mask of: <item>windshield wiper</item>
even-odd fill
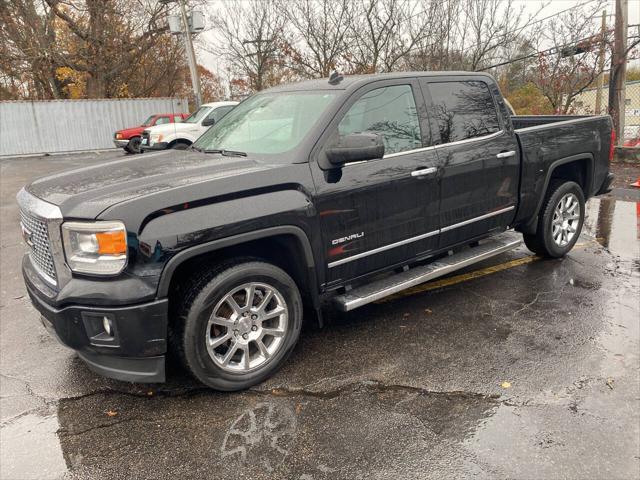
[[[248,153],[244,152],[231,150],[219,149],[207,149],[205,150],[199,150],[205,153],[221,154],[225,156],[239,156],[246,157]]]

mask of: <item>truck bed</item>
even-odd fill
[[[586,167],[583,173],[582,185],[586,199],[595,195],[603,183],[608,172],[608,158],[611,141],[611,120],[609,116],[571,116],[550,115],[546,116],[515,116],[511,117],[522,155],[522,167],[521,178],[527,180],[521,182],[520,191],[521,206],[518,210],[516,222],[533,216],[543,198],[549,178],[544,174],[550,171],[554,162],[563,163],[569,160],[587,160]]]
[[[520,129],[554,123],[591,117],[587,115],[519,115],[510,117],[511,118],[514,129],[518,130]]]

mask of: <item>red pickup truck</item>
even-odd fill
[[[190,115],[186,113],[163,113],[151,115],[142,125],[116,131],[114,135],[114,143],[116,147],[123,148],[128,153],[140,153],[141,135],[144,129],[153,126],[169,123],[180,122]]]

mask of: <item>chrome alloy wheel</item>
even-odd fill
[[[571,242],[577,231],[581,217],[580,204],[578,198],[572,193],[567,193],[559,201],[554,211],[552,222],[552,237],[554,241],[558,246],[563,247]]]
[[[288,319],[288,308],[283,296],[277,289],[267,283],[251,283],[242,284],[229,292],[217,303],[208,321],[205,338],[208,353],[214,362],[224,370],[236,373],[246,373],[261,366],[274,356],[283,343]]]

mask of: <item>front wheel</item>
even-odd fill
[[[526,246],[535,253],[552,258],[558,258],[564,256],[573,248],[579,236],[584,222],[585,212],[585,201],[583,192],[580,186],[572,181],[564,181],[559,179],[553,181],[549,188],[539,216],[536,234],[532,235],[525,234],[524,238]]]
[[[134,154],[141,153],[141,137],[132,137],[129,141],[126,147],[124,147],[125,151],[130,154]]]
[[[272,264],[255,260],[232,260],[196,276],[187,287],[178,309],[173,340],[176,344],[178,353],[187,369],[201,382],[217,390],[231,391],[245,389],[263,381],[272,375],[283,364],[297,342],[301,328],[303,311],[300,293],[295,283],[286,272]]]

